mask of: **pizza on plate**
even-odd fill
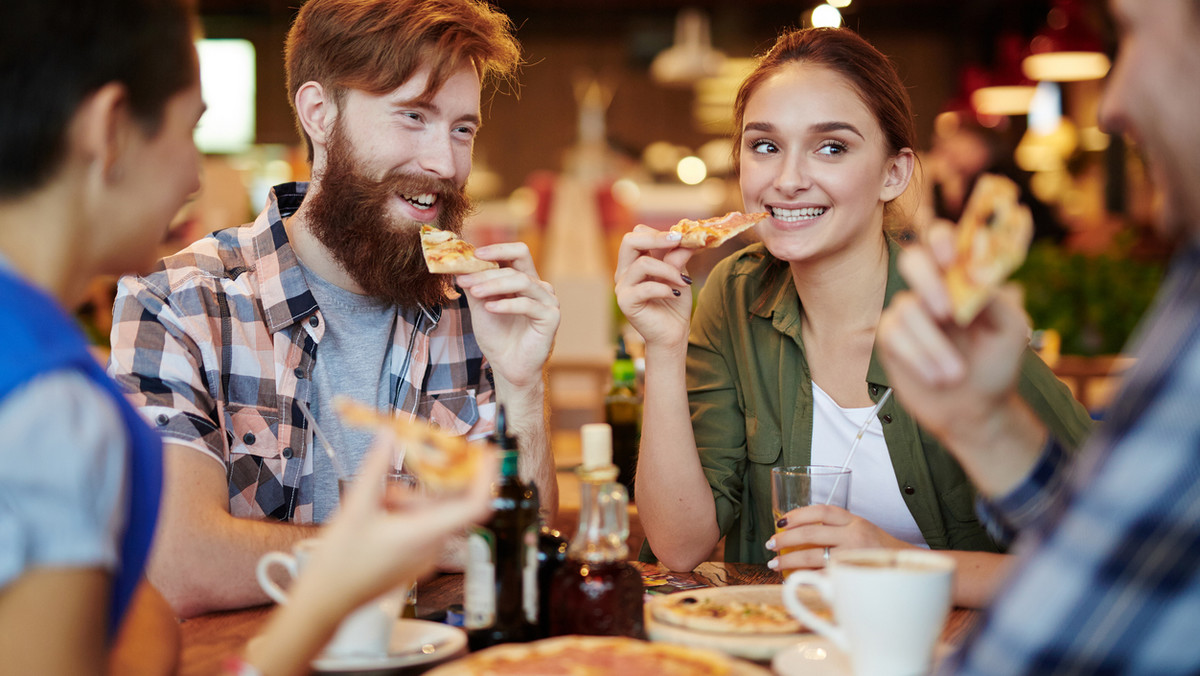
[[[336,397],[334,401],[335,409],[345,422],[351,425],[381,429],[391,434],[396,441],[406,444],[404,464],[429,488],[435,491],[452,492],[463,489],[476,473],[483,458],[484,445],[438,430],[424,421],[388,415],[374,408],[344,397]]]
[[[958,254],[955,264],[946,270],[945,279],[951,299],[954,319],[961,327],[969,324],[983,308],[996,290],[1024,261],[1032,238],[1033,222],[1029,209],[1019,203],[1020,188],[1011,179],[993,174],[984,174],[979,177],[965,207],[957,228],[955,245]]]
[[[452,232],[439,229],[429,225],[421,225],[421,246],[428,270],[435,274],[465,274],[499,267],[497,263],[476,258],[475,247]]]
[[[506,644],[482,650],[428,672],[429,676],[765,676],[770,673],[765,669],[712,650],[620,637],[598,637],[573,635],[540,640],[529,643]]]
[[[803,624],[788,612],[782,601],[782,585],[751,585],[713,588],[673,594],[656,598],[650,604],[650,614],[655,621],[680,628],[705,632],[762,635],[767,634],[776,635],[795,634],[805,630]],[[816,599],[804,598],[805,603],[811,606],[820,604],[813,610],[824,616],[831,617],[828,606]]]
[[[768,216],[768,212],[761,212],[746,214],[734,211],[723,216],[700,220],[682,219],[670,228],[670,232],[679,232],[682,236],[681,246],[685,248],[714,248],[724,243],[734,236],[748,229]]]

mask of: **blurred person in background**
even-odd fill
[[[500,400],[521,446],[521,476],[538,484],[544,509],[554,516],[557,488],[545,419],[543,372],[561,316],[551,285],[539,280],[527,246],[515,242],[479,248],[479,258],[501,262],[500,268],[452,278],[428,273],[418,238],[422,223],[459,233],[470,207],[464,188],[471,166],[483,84],[513,78],[521,56],[508,18],[480,0],[308,0],[288,34],[285,58],[290,99],[312,163],[312,182],[278,184],[255,222],[213,233],[161,262],[157,272],[121,280],[115,305],[109,372],[166,439],[163,525],[148,575],[182,616],[267,602],[253,572],[258,557],[307,537],[338,507],[338,472],[316,440],[304,404],[351,475],[372,436],[342,423],[331,402],[343,395],[399,416],[426,420],[450,433],[478,440],[491,433]],[[443,566],[453,569],[462,563],[449,555]]]
[[[995,530],[1019,534],[1013,573],[961,651],[946,665],[945,672],[968,674],[1194,674],[1200,672],[1200,644],[1195,639],[1200,613],[1200,424],[1195,413],[1200,395],[1200,173],[1200,82],[1200,4],[1193,0],[1111,0],[1110,5],[1120,37],[1118,55],[1099,109],[1100,122],[1109,132],[1127,134],[1143,152],[1163,198],[1158,232],[1177,243],[1176,254],[1154,304],[1131,343],[1136,359],[1103,422],[1079,454],[1070,458],[1016,392],[1015,377],[1029,332],[1017,293],[1006,289],[968,327],[952,323],[941,271],[953,262],[952,232],[944,226],[930,230],[926,245],[909,249],[900,262],[913,291],[897,297],[880,322],[881,356],[902,403],[954,453],[986,499],[984,512]]]
[[[80,302],[94,276],[124,272],[149,265],[173,215],[199,186],[193,130],[204,109],[193,39],[194,20],[183,0],[13,0],[0,4],[0,79],[7,95],[0,103],[0,311],[6,336],[0,358],[0,650],[3,673],[73,676],[104,672],[121,628],[146,607],[151,628],[155,618],[173,632],[177,623],[141,575],[155,532],[162,477],[162,442],[106,375],[68,311]],[[320,551],[292,592],[292,602],[277,612],[248,660],[266,675],[307,673],[308,662],[334,631],[342,616],[369,599],[429,569],[444,537],[486,514],[493,465],[461,497],[394,510],[381,491],[390,453],[377,453],[365,471],[380,482],[363,482],[325,533]],[[140,668],[151,656],[133,651],[114,664]],[[165,656],[161,669],[170,669],[173,656]]]
[[[765,563],[776,569],[820,568],[834,547],[925,547],[948,551],[958,562],[955,597],[959,605],[984,605],[1005,566],[1001,543],[994,542],[973,514],[974,490],[959,464],[894,400],[886,402],[871,422],[853,459],[849,511],[821,504],[791,511],[777,523],[771,509],[771,468],[798,465],[844,465],[858,430],[891,383],[876,357],[876,329],[881,312],[904,286],[894,266],[900,250],[891,229],[904,224],[895,202],[908,188],[915,162],[912,113],[904,86],[888,58],[848,29],[810,29],[784,33],[741,86],[735,105],[735,156],[745,211],[770,213],[755,229],[762,240],[720,262],[700,292],[693,317],[686,268],[693,251],[678,248],[679,238],[641,225],[624,238],[617,274],[617,295],[622,311],[645,340],[646,380],[642,442],[636,479],[639,512],[652,553],[673,570],[691,570],[725,537],[725,560]],[[1068,447],[1079,443],[1091,425],[1086,412],[1031,350],[1021,368],[1021,393]]]

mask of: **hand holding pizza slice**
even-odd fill
[[[680,246],[687,248],[716,248],[736,235],[750,228],[768,216],[768,212],[761,212],[746,214],[734,211],[723,216],[700,220],[683,219],[670,228],[670,232],[679,232],[682,236]]]
[[[998,175],[984,174],[979,177],[959,222],[956,235],[957,257],[954,264],[945,271],[945,280],[950,296],[955,322],[965,327],[977,316],[995,291],[1024,261],[1032,237],[1033,223],[1029,209],[1018,202],[1019,188],[1012,180]]]

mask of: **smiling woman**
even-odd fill
[[[842,547],[917,547],[949,550],[959,561],[958,603],[973,606],[987,601],[1005,559],[973,514],[974,491],[960,466],[891,399],[874,411],[889,384],[873,350],[879,315],[902,284],[894,265],[900,249],[885,230],[886,214],[908,187],[914,164],[914,130],[907,92],[888,58],[848,29],[806,29],[783,34],[743,83],[735,102],[735,158],[745,210],[769,214],[756,227],[762,241],[732,255],[716,266],[700,293],[690,322],[690,294],[673,294],[687,283],[686,264],[692,253],[667,234],[639,225],[622,243],[617,279],[617,301],[646,342],[645,407],[637,479],[654,490],[638,490],[639,510],[651,553],[673,569],[691,569],[725,538],[725,561],[761,562],[786,569],[823,567],[827,549]],[[770,503],[770,468],[783,465],[844,465],[848,460],[852,475],[849,509],[819,505],[796,509],[775,520]],[[1087,429],[1087,415],[1052,374],[1032,353],[1022,374],[1025,391],[1041,403],[1038,413],[1072,447]],[[867,428],[852,460],[846,457],[865,422]]]

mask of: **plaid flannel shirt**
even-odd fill
[[[1021,532],[1015,548],[1020,555],[1009,580],[962,650],[946,663],[942,672],[974,675],[1085,674],[1141,674],[1157,676],[1200,673],[1200,475],[1200,281],[1200,247],[1193,246],[1177,255],[1137,348],[1138,363],[1127,376],[1105,423],[1099,427],[1074,463],[1052,444],[1024,483],[987,507],[1006,529]]]
[[[121,278],[115,303],[109,372],[168,442],[192,448],[222,463],[228,479],[230,513],[239,517],[311,523],[313,514],[313,465],[307,423],[296,402],[312,403],[311,378],[325,321],[308,287],[282,221],[297,210],[308,188],[306,183],[288,183],[274,187],[266,208],[251,225],[219,231],[164,259],[153,274]],[[479,439],[494,427],[495,407],[491,371],[474,338],[466,299],[461,296],[435,309],[398,309],[389,369],[397,410],[412,411],[446,431]]]

